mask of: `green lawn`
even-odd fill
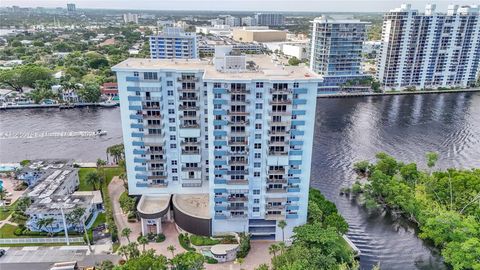
[[[97,215],[97,217],[92,226],[92,228],[94,228],[101,224],[104,224],[106,222],[106,218],[105,213],[102,212]]]
[[[96,168],[80,168],[79,171],[79,180],[80,182],[78,191],[92,191],[94,187],[86,183],[86,177],[89,172],[97,171],[96,170]],[[122,173],[122,169],[119,167],[107,167],[109,168],[104,168],[105,173],[106,183],[108,185],[114,176],[118,176]]]
[[[14,235],[15,230],[19,227],[9,224],[4,224],[0,229],[0,238],[16,238],[19,236]]]
[[[15,206],[18,200],[17,199],[14,203],[9,206],[4,206],[0,207],[0,220],[4,220],[12,213],[15,208]]]

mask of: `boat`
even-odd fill
[[[107,131],[104,131],[100,129],[98,129],[95,133],[96,136],[102,136],[107,135]]]
[[[75,105],[73,104],[63,104],[59,106],[59,109],[71,109],[75,108]]]
[[[118,106],[120,104],[113,102],[103,102],[99,103],[100,108],[101,107],[104,107],[109,108]]]

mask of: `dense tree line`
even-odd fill
[[[355,165],[357,172],[368,177],[368,182],[363,186],[366,206],[372,209],[379,206],[388,208],[395,213],[401,214],[417,224],[420,229],[419,237],[430,241],[441,250],[445,261],[455,269],[480,269],[480,169],[448,169],[444,171],[432,171],[439,156],[434,153],[427,153],[427,159],[428,171],[418,170],[416,163],[405,164],[384,153],[379,153],[376,163],[362,162]]]

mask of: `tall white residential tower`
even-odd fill
[[[306,223],[313,139],[317,89],[320,77],[305,67],[284,66],[265,55],[246,56],[236,53],[229,46],[216,49],[214,61],[194,59],[183,60],[129,59],[112,68],[117,74],[121,104],[121,113],[130,195],[142,195],[138,208],[145,232],[154,230],[161,231],[161,222],[173,219],[183,230],[202,235],[213,235],[228,232],[250,232],[253,238],[282,240],[282,231],[277,226],[278,220],[287,220],[286,237],[291,237],[293,227]]]
[[[182,28],[176,27],[165,27],[162,32],[157,35],[149,37],[150,47],[150,54],[152,59],[189,59],[198,58],[198,44],[197,37],[195,32],[185,32]]]
[[[421,89],[427,88],[450,87],[467,87],[475,84],[480,65],[480,18],[478,6],[464,6],[450,5],[446,14],[437,13],[435,5],[427,5],[423,15],[409,5],[403,5],[399,8],[394,9],[384,15],[381,50],[378,57],[377,77],[383,87],[388,90],[398,90],[413,87]]]

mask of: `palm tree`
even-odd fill
[[[118,248],[117,252],[122,256],[125,256],[125,259],[128,260],[128,256],[129,252],[128,247],[126,245],[122,245]]]
[[[149,241],[148,240],[145,236],[140,236],[137,240],[140,245],[141,243],[143,250],[144,253],[145,251],[145,245],[148,244]]]
[[[286,250],[286,246],[284,242],[280,242],[279,244],[278,242],[279,252],[280,250],[280,255],[284,255],[283,254]]]
[[[174,253],[176,249],[173,245],[169,245],[167,248],[167,250],[171,252],[172,254],[172,259],[174,257]]]
[[[126,227],[127,228],[123,228],[121,232],[121,236],[124,237],[126,237],[129,244],[130,242],[129,237],[131,233],[132,232],[130,228]]]
[[[280,220],[277,225],[280,229],[281,227],[282,233],[282,241],[285,242],[285,237],[284,230],[287,225],[286,221],[284,220]]]
[[[269,248],[269,254],[273,255],[274,259],[275,258],[277,253],[280,249],[280,247],[276,244],[272,244]]]
[[[105,172],[103,168],[107,163],[103,160],[99,158],[100,159],[97,159],[96,163],[97,167],[97,171],[99,171],[100,172],[102,177],[100,179],[101,184],[103,184],[105,181]]]
[[[44,218],[42,221],[42,225],[46,228],[49,235],[53,235],[53,224],[55,220],[53,217],[49,217],[51,218]],[[49,227],[50,225],[50,231],[48,231],[47,227]]]
[[[95,190],[99,189],[101,182],[101,181],[100,177],[98,173],[99,172],[91,171],[86,176],[85,180],[88,185],[92,185],[93,189]]]
[[[139,256],[140,254],[139,250],[138,249],[138,243],[134,242],[132,242],[128,244],[127,247],[128,253],[129,251],[130,258],[135,258]]]

